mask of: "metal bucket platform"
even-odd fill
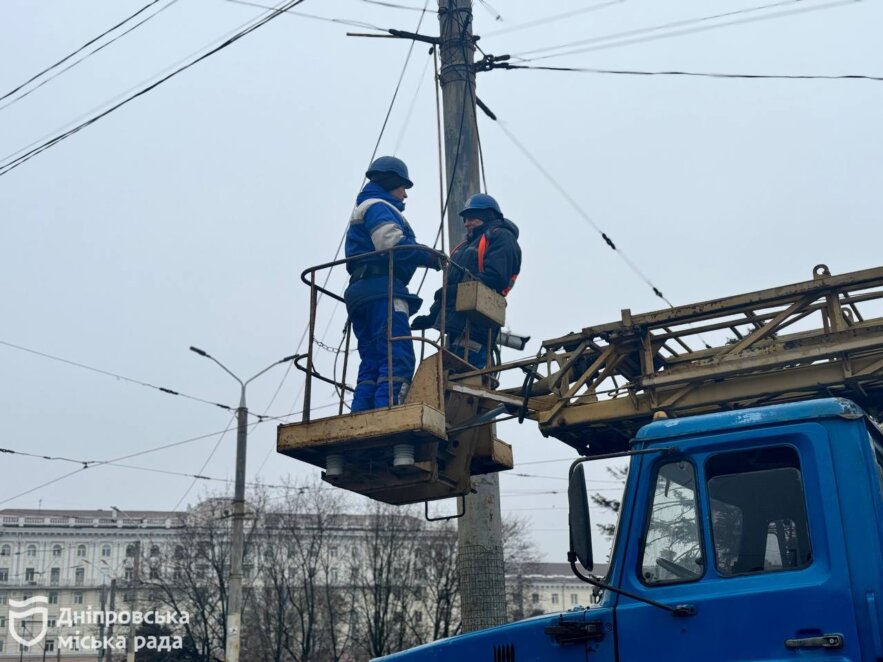
[[[380,409],[279,426],[277,436],[277,451],[326,470],[329,455],[343,456],[343,468],[340,475],[330,476],[325,472],[322,477],[326,482],[392,504],[411,503],[468,493],[468,485],[462,487],[456,479],[446,479],[444,462],[439,462],[440,447],[447,444],[445,416],[441,411],[423,403],[413,403],[386,409]],[[413,445],[415,462],[407,466],[393,466],[394,447],[401,444]]]

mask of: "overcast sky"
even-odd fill
[[[349,26],[286,14],[0,178],[2,341],[215,402],[237,405],[237,383],[187,346],[203,347],[244,378],[297,349],[307,320],[308,289],[298,279],[303,268],[333,259],[407,54],[408,41],[346,37]],[[673,303],[681,304],[809,279],[813,265],[824,261],[837,274],[881,263],[881,178],[883,83],[863,80],[759,80],[495,70],[478,76],[478,94],[555,179]],[[474,27],[487,53],[512,55],[578,41],[595,40],[565,50],[594,49],[531,62],[536,65],[755,74],[883,75],[880,44],[882,2],[637,0],[608,3],[493,1],[503,20],[476,2]],[[524,270],[509,300],[508,320],[513,328],[534,338],[523,355],[535,355],[539,340],[619,318],[622,307],[645,313],[662,304],[492,122],[479,119],[489,191],[521,230]],[[55,361],[0,344],[0,447],[44,455],[101,461],[222,430],[232,417],[215,407]],[[262,14],[262,10],[225,0],[161,0],[139,17],[162,13],[11,106],[20,92],[0,101],[0,161],[89,117]],[[231,484],[201,482],[188,494],[189,478],[113,466],[93,467],[21,497],[9,498],[77,468],[76,464],[0,455],[0,507],[169,509]],[[147,0],[1,0],[0,13],[0,94],[4,94],[143,6]],[[414,182],[406,212],[420,239],[431,242],[440,220],[432,66],[424,44],[415,48],[379,150],[406,159]],[[526,424],[501,424],[499,434],[515,446],[516,472],[549,478],[502,476],[503,511],[529,516],[546,560],[565,560],[566,500],[563,491],[567,463],[528,464],[572,457],[573,451]],[[128,465],[231,479],[236,435],[230,432],[207,463],[217,435],[126,461]],[[256,426],[249,438],[248,476],[270,484],[318,477],[318,470],[275,454],[275,422]],[[306,0],[297,11],[414,31],[422,14],[356,0]],[[249,407],[277,416],[301,409],[302,374],[279,367],[249,387]],[[338,346],[343,314],[326,301],[320,308],[320,332],[327,345]],[[687,21],[764,5],[768,8],[700,22]],[[429,12],[420,31],[437,35],[437,16]],[[332,394],[319,389],[315,403],[329,403]],[[428,299],[437,283],[432,279],[421,294]],[[678,22],[659,32],[643,29]]]

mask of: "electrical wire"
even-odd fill
[[[167,4],[110,40],[99,46],[80,58],[50,76],[46,78],[30,89],[0,106],[0,111],[20,101],[45,85],[78,65],[93,55],[101,51],[157,16],[175,4],[179,0],[171,0]]]
[[[499,11],[488,2],[488,0],[479,0],[479,2],[488,12],[494,19],[496,21],[503,21],[503,18]]]
[[[136,99],[148,93],[174,77],[215,54],[225,49],[252,32],[262,27],[282,14],[287,10],[304,2],[304,0],[287,0],[280,7],[259,18],[249,26],[239,31],[219,45],[140,90],[89,119],[43,143],[27,151],[13,160],[0,164],[0,178],[47,150],[95,123]]]
[[[415,6],[411,6],[388,2],[380,0],[362,0],[360,1],[369,4],[382,6],[390,8],[402,9],[405,10],[425,12],[426,10],[426,6],[422,9]]]
[[[361,28],[382,31],[386,29],[365,22],[347,19],[342,19],[323,16],[297,11],[286,10],[285,13],[290,15],[317,20]],[[274,7],[245,0],[225,0],[228,2],[273,11]]]
[[[700,77],[724,79],[775,80],[856,80],[883,81],[883,76],[875,76],[855,74],[831,75],[769,74],[755,74],[679,71],[616,70],[592,68],[558,67],[519,65],[512,65],[506,69],[542,70],[564,72],[577,72],[608,75],[645,76],[665,76]]]
[[[118,28],[136,17],[161,0],[152,0],[122,21],[109,28],[103,32],[53,64],[34,75],[11,90],[0,96],[0,101],[6,99],[47,73],[65,62]]]
[[[650,287],[654,294],[665,302],[670,307],[674,306],[661,291],[613,241],[600,227],[594,220],[557,181],[552,176],[512,133],[502,121],[497,118],[496,123],[510,140],[546,179],[562,196],[578,214],[584,220],[599,234],[607,246],[612,249],[641,280]]]
[[[541,25],[559,21],[579,15],[594,12],[605,8],[611,6],[624,3],[627,0],[609,0],[600,4],[582,8],[527,22],[496,30],[483,34],[481,38],[485,39],[502,34],[518,31]]]
[[[198,441],[223,433],[222,431],[202,435],[148,449],[134,453],[102,461],[88,461],[81,467],[75,470],[52,479],[6,499],[0,501],[0,505],[7,502],[26,495],[45,487],[65,479],[68,477],[86,470],[95,466],[98,466],[112,462],[118,462],[164,450],[177,447]],[[57,458],[66,461],[71,461],[71,458]],[[50,455],[48,459],[53,459]]]
[[[568,55],[620,47],[724,28],[775,19],[857,3],[864,0],[839,0],[820,5],[806,6],[776,13],[727,21],[712,25],[698,25],[725,17],[761,11],[781,6],[804,3],[808,0],[781,0],[778,2],[707,16],[679,21],[571,42],[566,44],[524,51],[512,56],[522,61],[531,62]],[[598,44],[535,57],[524,56],[583,44]],[[695,27],[658,34],[649,34],[674,27],[696,25]],[[624,38],[631,36],[636,38]]]
[[[6,341],[0,340],[1,345],[69,365],[127,382],[159,391],[165,394],[177,396],[217,407],[229,411],[234,411],[235,408],[221,403],[214,402],[164,387],[152,384],[116,373],[50,354],[29,348]]]
[[[222,482],[230,484],[235,480],[204,475],[200,473],[194,474],[165,469],[126,464],[115,461],[92,461],[61,457],[45,456],[4,448],[0,448],[0,453],[5,454],[16,455],[50,461],[63,461],[82,465],[80,469],[84,470],[96,466],[109,466],[173,476],[191,478],[198,480]],[[260,486],[275,489],[280,489],[288,486],[278,485],[256,482],[246,482],[247,486]],[[221,440],[230,427],[221,434]],[[176,507],[171,510],[176,511]]]
[[[211,461],[233,424],[237,419],[237,415],[233,415],[223,433],[219,437],[217,441],[208,456],[187,488],[171,510],[176,511],[192,490],[199,479],[197,476],[202,475],[210,461]]]

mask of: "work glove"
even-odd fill
[[[415,317],[411,322],[411,328],[414,330],[426,330],[432,328],[435,321],[435,316],[431,315],[424,315]]]
[[[427,266],[429,268],[437,271],[442,269],[444,266],[445,260],[442,256],[438,255],[430,255],[429,262]]]

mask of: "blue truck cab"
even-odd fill
[[[534,618],[442,640],[383,658],[394,662],[441,660],[505,662],[536,660],[609,662],[647,660],[689,662],[731,661],[838,660],[883,662],[883,435],[859,407],[846,399],[830,398],[658,421],[643,426],[631,444],[629,473],[605,586],[599,605]],[[579,575],[576,558],[591,571],[588,507],[578,482],[585,486],[582,471],[571,471],[571,564]]]

